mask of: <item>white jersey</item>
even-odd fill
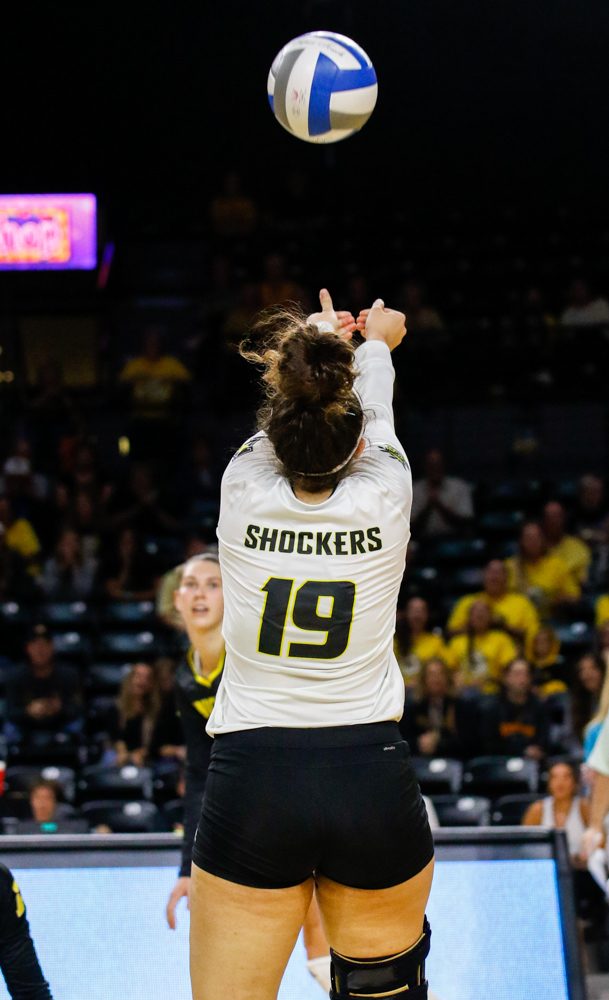
[[[394,430],[392,404],[394,371],[387,345],[374,341],[361,345],[355,353],[359,372],[355,385],[366,415],[365,450],[329,498],[313,506],[298,499],[278,467],[272,446],[263,432],[249,439],[233,457],[223,476],[218,534],[225,604],[223,631],[227,646],[223,678],[207,728],[211,735],[259,727],[323,727],[399,720],[403,711],[404,685],[393,651],[396,605],[410,532],[412,484],[409,464]]]

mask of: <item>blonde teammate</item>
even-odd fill
[[[348,341],[356,325],[349,313],[335,313],[328,291],[321,290],[322,311],[308,320],[282,311],[268,322],[274,343],[256,357],[264,366],[269,395],[259,432],[239,450],[224,474],[218,532],[224,586],[226,663],[208,730],[215,737],[202,813],[194,844],[191,890],[191,974],[194,1000],[273,1000],[311,899],[315,879],[323,921],[332,950],[332,998],[388,996],[422,1000],[428,996],[424,970],[430,934],[424,913],[432,878],[433,846],[424,805],[397,724],[403,708],[403,683],[392,648],[395,608],[408,542],[412,486],[409,466],[393,427],[391,351],[405,336],[404,315],[385,308],[380,299],[357,319],[366,342],[354,353]]]

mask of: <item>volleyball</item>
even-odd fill
[[[346,36],[326,31],[315,31],[301,35],[287,43],[275,57],[268,75],[267,88],[269,104],[277,120],[292,135],[307,142],[325,144],[343,140],[361,129],[370,116],[376,104],[378,88],[376,74],[370,58],[362,48]]]

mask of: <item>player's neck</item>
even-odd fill
[[[294,485],[293,489],[294,495],[303,502],[314,505],[321,503],[330,497],[334,491],[333,489],[329,489],[319,492],[313,492],[306,491]]]
[[[195,634],[190,636],[193,649],[197,655],[200,671],[202,675],[207,675],[211,673],[215,670],[224,651],[224,639],[219,629],[212,632],[207,632],[203,634]]]

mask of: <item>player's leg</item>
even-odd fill
[[[305,948],[307,955],[307,969],[327,994],[330,989],[330,948],[323,927],[317,898],[314,892],[303,926],[303,936]]]
[[[297,886],[278,889],[259,889],[231,882],[211,874],[193,865],[191,887],[190,965],[193,1000],[275,1000],[284,972],[310,904],[313,890],[313,878]]]
[[[333,997],[342,1000],[352,995],[369,996],[404,996],[416,1000],[427,997],[427,988],[424,984],[424,960],[429,949],[429,931],[425,921],[425,910],[432,882],[433,858],[420,872],[403,883],[383,889],[359,889],[342,885],[324,876],[318,876],[317,892],[325,929],[332,950],[335,982]]]

